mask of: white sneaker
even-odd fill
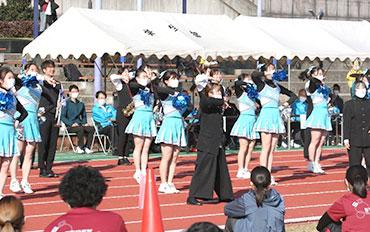
[[[22,190],[18,181],[19,180],[14,179],[16,180],[11,180],[10,186],[10,190],[15,193],[17,193],[21,191],[22,191]]]
[[[172,183],[167,185],[169,186],[169,187],[172,193],[179,193],[181,192],[177,189],[176,188],[174,184]]]
[[[85,148],[84,152],[87,154],[91,154],[94,152],[88,148]]]
[[[301,148],[301,145],[297,144],[298,143],[293,143],[293,148]]]
[[[78,154],[82,154],[86,152],[79,147],[76,148],[76,153]]]
[[[274,177],[272,175],[271,177],[271,186],[275,186],[279,184],[276,182]]]
[[[0,200],[6,196],[2,194],[1,194],[0,195]]]
[[[141,181],[141,171],[140,170],[136,170],[134,175],[133,176],[133,177],[137,182],[139,185]]]
[[[311,161],[309,161],[307,165],[307,168],[309,172],[314,172],[314,163]]]
[[[238,179],[244,179],[244,169],[239,169],[236,176]]]
[[[288,148],[288,145],[284,142],[282,142],[281,145],[281,147],[286,148]]]
[[[161,183],[159,188],[158,189],[159,192],[164,193],[169,193],[170,189],[170,186],[166,183]]]
[[[21,186],[24,192],[24,193],[28,194],[32,194],[34,192],[31,188],[31,186],[28,182],[22,181],[21,182]]]
[[[250,179],[251,175],[250,171],[244,169],[244,173],[243,178],[246,179]]]
[[[325,174],[325,171],[324,171],[319,163],[314,163],[314,173],[321,174]]]

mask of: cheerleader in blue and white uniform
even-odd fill
[[[260,165],[268,168],[271,173],[273,158],[273,153],[278,141],[278,136],[285,133],[285,127],[279,111],[279,98],[281,93],[290,97],[289,101],[284,103],[284,106],[287,106],[296,100],[297,96],[293,92],[278,84],[280,78],[277,71],[275,74],[275,66],[272,64],[260,66],[260,71],[256,71],[252,73],[252,81],[256,84],[259,97],[262,106],[261,111],[254,126],[254,130],[261,133],[262,150],[260,156]],[[274,178],[272,178],[272,184],[276,184]]]
[[[248,167],[251,157],[253,149],[255,144],[255,140],[260,138],[259,133],[253,130],[254,125],[256,121],[256,110],[258,105],[256,102],[258,95],[257,89],[252,80],[250,74],[241,74],[235,82],[235,92],[238,99],[238,106],[240,114],[231,131],[230,135],[238,137],[240,146],[238,154],[238,171],[236,177],[238,178],[245,179],[250,178],[250,172],[248,171]]]
[[[36,73],[38,73],[38,68],[36,64],[30,63],[25,66],[25,71],[18,79],[17,77],[15,86],[17,99],[27,111],[28,115],[26,119],[19,125],[18,132],[18,143],[20,154],[24,155],[22,166],[22,180],[20,184],[19,183],[16,176],[19,160],[19,156],[14,156],[11,163],[10,169],[11,177],[10,190],[15,193],[23,190],[27,194],[34,193],[28,180],[32,164],[32,157],[37,143],[41,141],[40,129],[38,117],[38,108],[42,90],[42,77]]]
[[[183,111],[186,110],[190,103],[190,97],[179,92],[178,88],[179,82],[179,77],[175,71],[166,71],[161,79],[164,86],[159,86],[155,88],[162,105],[164,117],[160,128],[156,137],[155,143],[160,143],[161,145],[162,156],[160,166],[160,171],[161,183],[158,191],[164,193],[176,193],[180,192],[176,188],[173,182],[177,159],[181,147],[186,147],[187,145],[185,130],[185,123],[182,116]]]
[[[152,139],[156,136],[157,132],[153,114],[154,96],[153,92],[151,89],[150,80],[147,73],[143,70],[138,70],[135,75],[135,80],[130,81],[129,85],[135,107],[135,111],[130,122],[127,127],[125,133],[132,134],[134,138],[134,144],[135,146],[133,154],[136,171],[135,172],[134,177],[139,184],[142,177],[146,175],[146,171],[148,160],[148,154]]]
[[[21,104],[17,100],[12,90],[14,86],[15,82],[14,75],[9,68],[4,67],[0,69],[0,132],[0,161],[1,165],[0,170],[0,198],[4,197],[3,191],[7,177],[10,163],[12,157],[18,155],[19,155],[17,144],[17,137],[15,128],[17,128],[20,122],[22,122],[27,116],[27,112]],[[19,117],[16,118],[16,113],[19,112]]]
[[[321,155],[321,150],[326,138],[327,132],[332,130],[331,122],[328,110],[328,106],[330,90],[323,82],[324,78],[324,70],[321,68],[317,68],[312,76],[309,81],[309,85],[308,90],[311,96],[313,107],[312,113],[310,115],[307,119],[305,123],[305,128],[311,128],[311,142],[309,146],[309,157],[308,170],[312,172],[321,174],[325,173],[322,169],[319,163]]]

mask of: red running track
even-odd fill
[[[284,197],[287,209],[286,214],[286,222],[300,222],[317,220],[334,200],[338,198],[346,191],[343,180],[347,163],[347,156],[343,150],[324,150],[322,165],[327,174],[321,176],[306,172],[306,163],[303,158],[302,151],[292,151],[276,152],[273,174],[279,184],[276,188]],[[98,168],[108,180],[109,188],[107,194],[99,208],[103,210],[109,210],[119,213],[125,221],[129,231],[140,231],[141,212],[138,208],[138,200],[139,186],[132,177],[135,167],[116,166],[114,160],[107,161],[91,161],[83,163],[59,163],[55,165],[54,171],[62,175],[70,168],[79,164],[94,166]],[[171,195],[159,194],[162,215],[166,230],[176,230],[186,228],[195,222],[206,220],[220,225],[224,224],[223,208],[224,204],[198,206],[189,206],[185,204],[191,177],[194,170],[195,156],[184,156],[179,159],[175,184],[181,190],[180,194]],[[29,195],[19,195],[24,202],[26,215],[25,231],[42,231],[52,220],[66,212],[68,208],[61,200],[58,194],[59,179],[43,179],[38,177],[38,173],[34,170],[31,174],[30,181],[36,193]],[[234,193],[238,195],[242,193],[250,186],[248,180],[239,180],[235,178],[237,168],[236,155],[228,155],[227,159],[233,184]],[[159,158],[150,160],[149,165],[154,168],[158,177]],[[256,166],[258,161],[256,152],[250,166]],[[7,184],[6,192],[9,186]]]

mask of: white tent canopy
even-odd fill
[[[284,56],[290,58],[299,57],[320,58],[339,59],[343,60],[347,58],[353,59],[357,57],[364,59],[370,55],[370,48],[370,23],[366,22],[327,21],[321,20],[262,18],[240,16],[233,20],[226,16],[212,15],[198,15],[152,12],[93,10],[72,8],[67,12],[41,35],[24,48],[23,54],[33,57],[37,55],[44,57],[49,55],[54,58],[60,55],[64,57],[71,55],[78,57],[82,55],[90,57],[94,54],[101,56],[105,53],[112,55],[118,52],[123,55],[130,53],[134,55],[141,55],[162,57],[166,55],[170,58],[177,56],[185,57],[190,55],[194,58],[199,56],[215,58],[219,56],[237,58],[241,55],[243,58],[274,57],[278,59]]]

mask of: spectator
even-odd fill
[[[347,232],[351,231],[362,232],[369,231],[370,225],[370,214],[369,210],[370,202],[370,194],[367,188],[368,176],[365,168],[360,165],[355,165],[347,169],[345,181],[347,188],[350,192],[346,194],[336,201],[321,218],[316,228],[319,231],[327,231],[327,229],[338,229],[334,231],[340,231]],[[340,223],[342,228],[340,229]]]
[[[113,150],[116,150],[117,130],[117,129],[113,123],[116,119],[116,111],[112,105],[106,103],[107,94],[106,93],[102,91],[98,91],[96,94],[96,102],[93,107],[92,111],[93,119],[98,129],[100,134],[103,134],[108,136],[110,141],[111,141],[113,148]]]
[[[40,33],[41,33],[49,26],[57,20],[57,16],[56,9],[60,8],[59,7],[59,5],[53,0],[41,0],[39,1],[40,11]]]
[[[258,166],[253,169],[251,173],[251,180],[253,188],[239,198],[227,204],[224,209],[224,213],[228,218],[225,228],[225,231],[230,232],[234,231],[237,232],[251,231],[256,232],[273,231],[285,231],[284,220],[285,208],[283,199],[275,189],[270,188],[271,182],[271,175],[268,169],[262,166]]]
[[[80,154],[84,153],[90,154],[94,152],[89,148],[91,148],[94,132],[94,128],[88,125],[87,121],[85,105],[84,103],[78,100],[79,92],[79,88],[75,85],[71,85],[69,88],[69,98],[66,102],[66,105],[62,108],[61,117],[62,122],[67,126],[67,130],[72,133],[76,133],[78,138],[78,146],[76,152]],[[86,142],[84,142],[84,138],[86,138]]]
[[[348,85],[349,89],[350,87],[350,92],[352,92],[352,86],[356,79],[355,75],[352,74],[361,74],[362,72],[361,68],[361,64],[360,60],[357,59],[352,62],[352,68],[347,74],[346,78]]]
[[[222,232],[222,230],[216,225],[212,223],[208,222],[197,222],[199,223],[195,223],[185,232]]]
[[[71,231],[93,231],[116,232],[126,232],[125,224],[121,217],[116,213],[105,211],[99,211],[96,208],[101,202],[107,190],[107,185],[104,178],[98,170],[92,167],[78,166],[69,170],[62,180],[59,187],[59,192],[64,202],[68,204],[71,210],[58,218],[48,225],[44,231],[47,232],[56,231],[60,232]]]
[[[224,115],[226,118],[226,147],[228,147],[228,149],[236,149],[236,146],[237,142],[234,138],[230,136],[231,131],[234,125],[237,120],[240,113],[236,105],[230,101],[231,97],[232,97],[232,93],[231,89],[227,88],[225,91],[225,98],[224,96],[225,104]]]
[[[295,148],[298,148],[304,144],[305,138],[305,134],[303,130],[302,131],[301,120],[302,115],[305,115],[302,117],[305,117],[307,113],[308,102],[307,101],[307,94],[305,90],[301,89],[298,94],[299,98],[299,99],[295,101],[292,105],[292,110],[291,114],[292,114],[291,120],[292,138],[291,146]]]
[[[342,113],[343,111],[343,107],[344,103],[342,98],[339,96],[340,90],[340,86],[338,84],[334,84],[333,87],[333,94],[332,94],[330,103],[333,107],[337,108],[336,112]]]
[[[25,220],[24,212],[24,208],[22,203],[19,199],[14,196],[6,196],[0,200],[0,231],[9,232],[21,232],[24,224],[24,218]]]

